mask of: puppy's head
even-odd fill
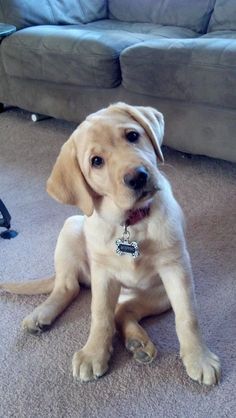
[[[47,192],[61,202],[78,206],[89,217],[93,212],[95,206],[97,210],[117,211],[121,217],[124,212],[144,204],[145,200],[151,199],[158,189],[158,178],[157,159],[164,161],[160,146],[163,140],[164,128],[163,114],[150,107],[135,107],[120,102],[91,115],[77,128],[69,139],[63,146],[47,183]]]

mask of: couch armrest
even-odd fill
[[[0,22],[0,41],[1,39],[2,38],[8,36],[16,31],[16,27],[12,25],[7,24]]]

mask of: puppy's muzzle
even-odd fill
[[[131,189],[137,192],[143,190],[146,186],[148,182],[149,178],[149,174],[146,168],[142,166],[138,166],[140,167],[136,167],[129,172],[124,175],[124,181],[125,185],[129,187]]]

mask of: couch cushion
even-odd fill
[[[0,21],[3,22],[15,25],[19,29],[26,27],[35,25],[58,24],[75,24],[80,22],[85,23],[100,19],[107,18],[107,9],[106,0],[40,0],[40,2],[36,0],[0,0]]]
[[[157,97],[162,98],[181,100],[192,102],[205,103],[236,108],[236,39],[218,38],[210,37],[206,36],[191,40],[187,39],[183,40],[162,40],[150,41],[134,45],[128,48],[122,53],[120,58],[123,83],[124,87],[130,91]]]
[[[236,30],[236,1],[234,0],[216,0],[214,11],[211,17],[209,25],[208,31],[229,30]]]
[[[199,34],[187,28],[181,27],[171,26],[167,26],[149,23],[124,22],[112,19],[106,19],[90,23],[85,26],[92,30],[106,30],[117,31],[123,34],[126,34],[126,37],[135,36],[137,41],[160,38],[191,38],[198,37]]]
[[[138,22],[150,22],[163,25],[170,25],[184,27],[200,33],[205,33],[214,6],[215,0],[136,0],[108,0],[109,15],[111,18],[123,21]]]
[[[120,83],[120,75],[119,56],[122,49],[132,44],[132,40],[117,35],[109,36],[104,32],[91,31],[82,29],[76,25],[55,26],[52,25],[48,26],[37,26],[23,29],[17,32],[13,35],[4,39],[1,46],[4,65],[7,74],[11,76],[55,82],[73,84],[82,86],[113,87]]]
[[[218,39],[236,39],[236,31],[232,30],[225,30],[223,31],[215,31],[209,32],[201,37],[201,39],[209,39],[213,38]]]
[[[197,34],[185,28],[163,27],[151,24],[131,24],[110,20],[105,20],[84,25],[46,26],[37,26],[23,29],[2,41],[2,54],[6,71],[11,76],[86,86],[108,88],[117,86],[121,81],[119,57],[122,50],[131,45],[148,39],[168,37],[184,37],[197,36]]]

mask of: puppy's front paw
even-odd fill
[[[199,352],[194,352],[183,356],[183,362],[185,367],[188,374],[193,380],[197,381],[202,384],[209,385],[214,385],[218,383],[220,379],[221,368],[219,358],[214,354],[206,347]]]
[[[72,362],[73,376],[75,379],[79,379],[83,382],[91,381],[92,380],[97,379],[105,374],[108,369],[108,362],[110,357],[110,353],[109,351],[95,352],[88,349],[84,347],[83,349],[78,352],[74,354]]]

